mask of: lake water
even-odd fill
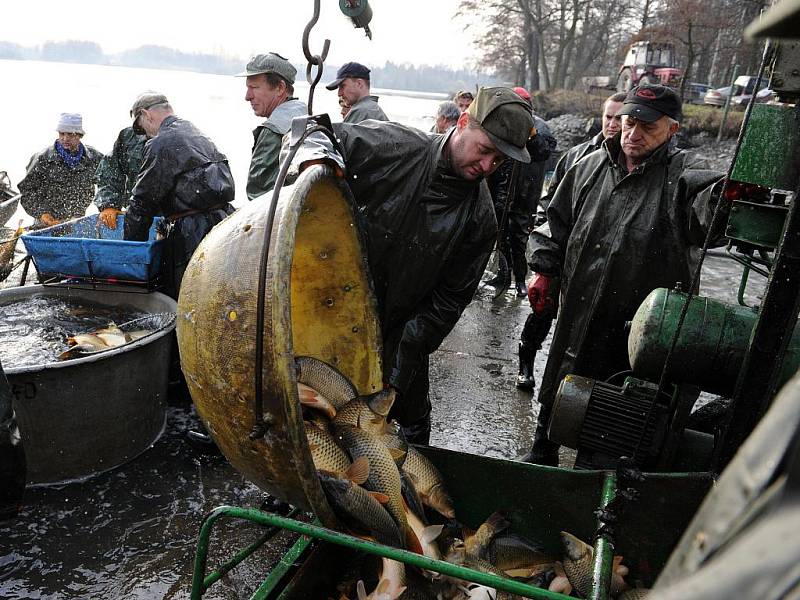
[[[24,175],[30,156],[53,143],[57,136],[55,129],[60,112],[78,112],[83,115],[86,134],[82,141],[105,153],[110,152],[120,129],[130,124],[129,110],[138,94],[146,90],[158,90],[166,95],[178,116],[189,120],[210,137],[228,158],[235,180],[238,204],[246,200],[245,189],[253,141],[252,131],[263,119],[255,116],[245,99],[245,79],[237,77],[177,71],[33,61],[0,60],[0,70],[5,88],[0,100],[3,140],[0,146],[0,171],[7,171],[15,188]],[[391,89],[384,96],[379,88],[373,92],[380,95],[380,105],[392,120],[426,130],[432,126],[439,99],[413,97]],[[315,113],[328,112],[334,122],[341,120],[336,92],[325,89],[323,82],[333,78],[334,72],[326,69],[322,82],[316,86],[313,106]],[[299,72],[294,95],[307,102],[309,88],[303,72]],[[15,224],[21,213],[8,222]]]

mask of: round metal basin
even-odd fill
[[[26,454],[29,484],[55,483],[83,479],[116,467],[134,458],[152,445],[160,436],[165,426],[168,373],[175,322],[173,318],[167,326],[139,340],[102,353],[73,360],[5,369],[14,397],[14,406]],[[176,302],[165,295],[91,290],[49,286],[26,286],[0,290],[0,306],[36,295],[60,297],[108,305],[129,305],[143,312],[158,313],[176,312]]]
[[[267,195],[250,203],[216,226],[198,247],[183,277],[178,306],[177,332],[182,368],[197,411],[228,461],[247,478],[266,491],[293,504],[315,512],[328,527],[336,523],[322,491],[307,444],[298,397],[294,356],[314,356],[340,369],[363,395],[379,390],[382,383],[381,342],[374,297],[350,188],[327,167],[315,166],[304,171],[293,186],[282,188],[269,234],[264,301],[263,364],[262,373],[263,407],[259,415],[255,410],[255,368],[259,269],[270,201]],[[268,426],[265,435],[249,436],[260,416]]]

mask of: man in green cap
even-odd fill
[[[397,394],[390,417],[399,420],[410,442],[429,443],[431,406],[428,394],[428,359],[451,330],[476,291],[497,235],[495,213],[485,180],[507,157],[527,163],[531,160],[526,147],[534,122],[529,106],[509,88],[482,88],[467,112],[461,114],[455,126],[444,134],[432,135],[395,123],[370,120],[357,124],[341,123],[333,126],[344,156],[336,155],[323,139],[312,134],[295,160],[302,167],[313,162],[334,161],[343,172],[362,215],[368,241],[368,260],[378,303],[384,349],[384,381]]]
[[[292,118],[309,113],[306,104],[293,96],[296,69],[287,59],[276,53],[272,52],[254,56],[248,63],[245,71],[236,76],[246,78],[246,91],[245,100],[249,102],[255,114],[266,119],[253,131],[254,142],[246,192],[250,200],[269,192],[274,186],[279,167],[279,156],[282,138],[290,129]]]

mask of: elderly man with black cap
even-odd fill
[[[332,126],[344,152],[341,157],[326,146],[327,138],[311,137],[295,159],[299,166],[332,159],[343,172],[361,213],[368,240],[367,255],[378,305],[384,349],[384,378],[387,392],[396,396],[390,417],[397,419],[411,442],[428,443],[431,428],[428,371],[429,355],[437,349],[472,299],[485,268],[497,234],[494,210],[485,180],[507,157],[524,162],[531,161],[526,146],[532,133],[533,119],[529,106],[509,88],[482,88],[468,111],[460,115],[456,125],[445,134],[431,135],[399,124],[369,121],[358,124],[343,123]]]
[[[26,212],[34,218],[34,228],[50,227],[66,220],[84,216],[87,207],[91,204],[95,191],[95,172],[103,154],[81,141],[85,134],[82,116],[76,113],[62,113],[57,124],[58,139],[54,143],[32,157],[29,162],[26,175],[19,184],[22,205]]]
[[[124,223],[124,240],[146,241],[155,216],[163,216],[168,234],[161,261],[161,276],[165,293],[177,299],[184,271],[194,251],[211,228],[235,210],[230,203],[234,198],[234,183],[227,159],[216,147],[211,140],[188,121],[178,118],[164,95],[154,92],[145,92],[138,97],[131,109],[134,131],[145,133],[148,139],[145,145],[143,163],[133,191]]]
[[[541,405],[533,448],[522,460],[544,464],[558,464],[558,446],[546,439],[547,426],[557,386],[568,373],[604,380],[629,368],[626,325],[649,292],[658,287],[670,288],[691,281],[710,222],[723,174],[702,169],[700,162],[685,151],[672,148],[669,141],[677,133],[682,115],[682,101],[672,89],[657,85],[641,85],[629,91],[621,108],[622,130],[566,171],[547,210],[547,223],[531,233],[529,264],[535,273],[527,291],[534,312],[552,311],[558,304],[558,318],[538,399]]]
[[[344,119],[344,123],[359,123],[364,120],[371,119],[382,121],[390,121],[378,104],[378,97],[370,94],[370,69],[357,62],[348,62],[337,70],[336,79],[325,86],[329,90],[338,89],[338,97],[350,107]]]
[[[279,157],[282,138],[290,129],[292,118],[308,114],[308,109],[305,103],[293,96],[296,69],[285,57],[273,52],[254,56],[248,63],[244,72],[238,74],[237,77],[246,77],[246,89],[245,100],[249,102],[255,115],[266,118],[253,132],[254,142],[246,190],[248,198],[251,200],[273,189],[279,168]]]

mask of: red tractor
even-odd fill
[[[640,41],[632,44],[625,57],[624,61],[617,78],[616,87],[617,91],[626,92],[640,83],[659,84],[677,88],[683,74],[682,70],[675,67],[675,51],[672,43],[659,43],[644,41]]]

